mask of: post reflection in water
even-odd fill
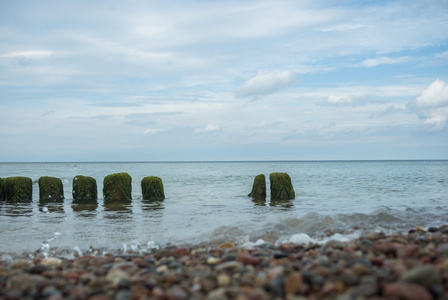
[[[105,214],[104,217],[108,219],[127,219],[131,218],[132,212],[132,208],[131,201],[123,201],[105,200],[104,203],[104,210]]]
[[[266,200],[264,199],[252,199],[252,203],[253,202],[255,206],[266,206]]]
[[[31,203],[27,201],[25,202],[5,203],[2,205],[2,209],[0,215],[9,216],[9,217],[22,216],[28,216],[26,217],[32,216],[33,210]]]
[[[76,216],[87,217],[91,217],[96,215],[97,214],[98,202],[97,200],[73,200],[72,205],[73,213],[74,211]]]
[[[163,201],[155,200],[143,200],[141,201],[142,205],[142,210],[148,211],[152,211],[163,210],[164,208],[164,203]]]
[[[63,202],[45,201],[40,201],[38,207],[39,205],[39,211],[41,212],[48,213],[64,213],[64,204]]]
[[[294,206],[293,201],[295,200],[275,200],[271,199],[270,204],[270,206],[274,207],[278,207],[283,210],[289,210],[293,208]]]

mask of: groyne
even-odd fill
[[[0,200],[12,202],[31,202],[33,199],[33,183],[31,178],[21,176],[15,177],[0,178]],[[132,200],[132,177],[127,173],[116,173],[105,176],[103,183],[103,197],[105,201],[128,201]],[[98,200],[98,191],[96,179],[88,176],[78,175],[73,178],[72,185],[72,195],[74,201],[87,201]],[[39,201],[52,202],[56,202],[65,200],[62,179],[48,176],[43,176],[38,179],[39,193]],[[141,183],[142,189],[143,199],[148,200],[161,200],[165,199],[162,180],[163,179],[153,176],[143,178]]]
[[[127,172],[121,172],[108,175],[104,178],[102,192],[104,201],[122,201],[127,202],[132,200],[132,178]],[[12,202],[31,202],[33,189],[32,186],[32,179],[27,177],[9,177],[5,178],[0,178],[0,200],[4,200]],[[76,175],[73,179],[72,184],[72,195],[74,201],[89,201],[98,199],[98,191],[96,179],[92,177],[80,175]],[[286,173],[275,172],[270,174],[270,191],[272,200],[290,200],[295,198],[295,193],[290,176]],[[65,197],[62,180],[56,177],[43,176],[38,179],[39,193],[39,201],[63,201]],[[164,200],[165,196],[163,183],[161,178],[156,176],[146,176],[141,181],[142,198],[145,200]],[[264,174],[260,174],[255,177],[251,193],[248,196],[258,200],[266,199],[266,178]]]

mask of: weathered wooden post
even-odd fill
[[[295,193],[292,184],[290,176],[286,173],[276,173],[270,173],[270,181],[271,199],[278,200],[289,200],[295,198]]]
[[[160,178],[156,176],[150,176],[148,177],[144,177],[141,182],[142,193],[144,201],[145,200],[164,200],[165,198],[164,189],[163,184],[161,178]]]
[[[32,182],[31,178],[25,177],[7,177],[4,181],[5,200],[12,201],[32,201]]]
[[[59,178],[47,176],[43,176],[38,179],[39,190],[39,197],[40,201],[60,201],[64,199],[64,196],[62,180]]]
[[[73,200],[97,200],[98,198],[97,193],[98,195],[97,188],[97,183],[95,178],[87,176],[78,175],[73,178],[73,191],[72,189]]]
[[[104,200],[115,200],[128,201],[132,199],[132,180],[131,176],[127,173],[119,173],[111,174],[105,177],[103,183],[103,196]]]
[[[0,178],[0,201],[6,200],[5,182],[5,178]]]
[[[266,183],[265,176],[264,174],[260,174],[255,177],[251,193],[247,196],[257,199],[265,199],[266,197]]]

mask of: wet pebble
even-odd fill
[[[384,290],[384,297],[392,299],[411,300],[432,300],[433,298],[427,289],[419,285],[410,283],[400,282],[392,283],[387,285]]]
[[[249,249],[240,248],[229,242],[208,247],[200,246],[177,247],[173,246],[141,254],[131,252],[100,255],[101,251],[91,252],[98,255],[85,255],[71,259],[38,255],[31,259],[26,256],[10,261],[0,261],[0,299],[156,299],[309,299],[429,299],[443,299],[448,292],[446,284],[448,277],[448,226],[441,226],[437,231],[418,228],[407,233],[387,236],[383,233],[373,232],[348,242],[330,241],[323,245],[313,243],[307,244],[284,243],[276,246],[268,243]]]

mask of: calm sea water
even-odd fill
[[[146,162],[116,163],[0,163],[0,177],[27,176],[33,179],[33,201],[29,203],[16,203],[0,202],[0,253],[19,253],[23,251],[47,250],[53,247],[84,252],[91,246],[103,249],[129,249],[138,250],[167,245],[212,244],[229,241],[242,246],[248,246],[265,241],[276,243],[288,241],[295,242],[322,241],[329,238],[352,238],[366,231],[381,230],[387,233],[403,231],[420,226],[427,227],[448,224],[448,161],[318,161],[314,162],[172,162],[150,163]],[[290,201],[270,201],[269,190],[266,201],[256,201],[246,195],[251,191],[254,177],[259,174],[266,174],[268,191],[270,172],[287,172],[291,177],[297,198]],[[102,184],[105,176],[117,172],[129,172],[133,181],[133,201],[128,205],[105,205],[102,199]],[[97,179],[99,200],[95,204],[83,205],[72,203],[72,178],[77,175],[91,176]],[[37,180],[41,176],[52,176],[61,178],[64,185],[65,199],[63,203],[40,203]],[[165,201],[142,201],[140,182],[144,176],[158,176],[162,178],[166,197]]]

